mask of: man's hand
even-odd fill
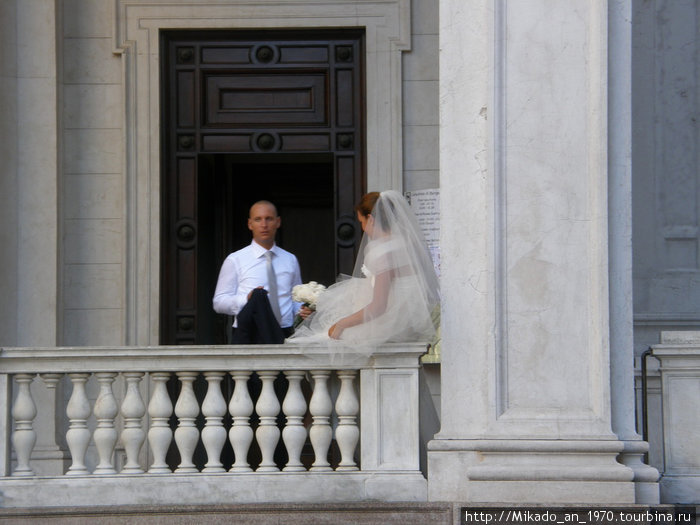
[[[248,302],[249,301],[251,297],[254,290],[251,290],[248,295],[247,298]],[[259,286],[254,289],[263,289],[263,286]]]
[[[302,305],[298,313],[300,317],[304,320],[314,311],[307,306],[306,305]]]

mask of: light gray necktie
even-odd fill
[[[265,252],[268,283],[269,301],[276,319],[281,324],[281,314],[278,299],[278,293],[276,276],[272,261],[272,252],[268,250]]]

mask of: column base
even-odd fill
[[[607,504],[634,504],[635,499],[634,471],[616,461],[624,445],[616,440],[591,441],[547,440],[447,440],[435,439],[428,444],[428,501],[448,501],[508,503]]]
[[[644,454],[648,452],[649,446],[647,442],[639,440],[622,440],[624,448],[620,456],[620,461],[634,472],[635,496],[635,503],[639,504],[656,505],[660,503],[659,472],[654,468],[644,463],[643,458]]]

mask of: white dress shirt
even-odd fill
[[[237,315],[247,302],[249,293],[254,289],[261,286],[269,291],[265,254],[267,250],[253,240],[250,245],[229,255],[222,264],[213,300],[214,310],[218,313],[230,315]],[[296,285],[301,284],[301,278],[299,265],[295,256],[279,247],[275,244],[270,250],[273,254],[272,260],[277,280],[278,295],[281,317],[281,327],[285,328],[293,325],[294,317],[302,304],[292,301],[292,288]]]

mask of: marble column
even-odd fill
[[[17,197],[17,120],[18,116],[17,97],[18,82],[17,73],[17,1],[5,0],[0,11],[0,101],[0,134],[3,138],[0,142],[0,156],[3,160],[0,179],[0,220],[4,226],[1,236],[3,248],[0,252],[0,266],[3,270],[0,274],[0,346],[17,344],[17,273],[19,264],[17,260],[18,232],[16,226],[18,208]]]
[[[0,152],[3,163],[0,180],[0,219],[3,223],[0,287],[0,346],[44,346],[56,344],[57,237],[57,68],[56,35],[57,6],[55,0],[38,0],[31,2],[7,0],[0,10],[0,95],[0,133],[3,137]]]
[[[611,0],[609,4],[608,81],[608,192],[610,327],[610,380],[612,429],[625,446],[619,460],[634,471],[635,493],[635,502],[641,504],[659,504],[659,471],[644,463],[644,455],[649,451],[649,446],[636,431],[635,424],[633,297],[632,264],[632,40],[632,3],[626,0]]]
[[[57,277],[58,161],[57,139],[58,135],[57,107],[58,101],[56,35],[59,6],[55,0],[38,0],[31,2],[18,2],[16,7],[17,39],[17,194],[18,198],[17,213],[18,240],[17,251],[18,268],[17,275],[17,346],[54,346],[57,342]]]
[[[428,447],[429,498],[433,500],[528,503],[634,503],[633,471],[616,460],[624,445],[611,430],[609,319],[607,161],[607,3],[582,0],[563,2],[536,0],[527,2],[440,0],[440,122],[441,224],[442,277],[442,427]]]
[[[9,230],[14,226],[15,243],[3,243],[3,249],[12,260],[9,273],[12,277],[11,290],[1,288],[0,315],[14,320],[12,331],[0,333],[0,343],[9,346],[55,346],[58,342],[58,253],[59,179],[60,168],[58,151],[60,52],[56,49],[61,40],[61,3],[54,0],[38,0],[30,2],[8,2],[8,12],[13,18],[2,18],[1,24],[14,38],[12,71],[3,67],[2,73],[12,77],[16,90],[5,99],[14,112],[9,116],[17,129],[6,136],[11,145],[10,159],[2,178],[11,181],[12,217],[5,217],[6,211],[2,212]],[[66,447],[56,442],[56,425],[61,424],[61,414],[52,420],[62,388],[56,377],[43,384],[35,382],[33,394],[40,413],[50,414],[37,421],[37,441],[31,460],[38,474],[63,473],[66,466]],[[48,421],[44,429],[40,421]]]

